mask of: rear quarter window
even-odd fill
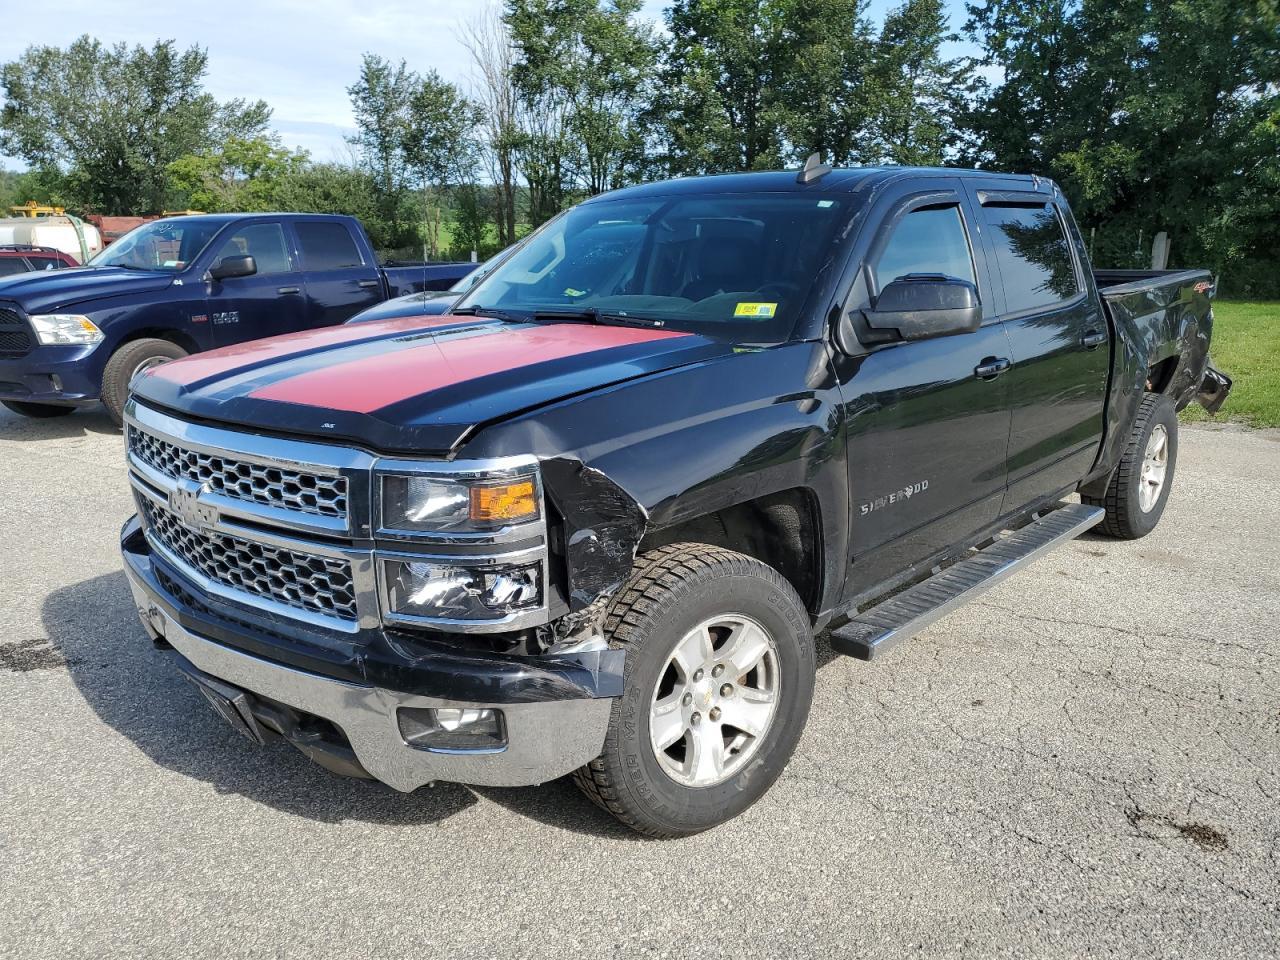
[[[0,257],[0,276],[8,276],[26,272],[30,269],[23,258],[17,257]]]
[[[304,267],[308,270],[328,270],[362,266],[363,262],[357,246],[345,224],[335,222],[303,221],[295,224]]]
[[[1006,312],[1012,314],[1049,306],[1070,299],[1080,293],[1081,289],[1064,226],[1053,204],[1037,205],[988,205],[983,207],[983,216],[993,243],[1006,298]]]

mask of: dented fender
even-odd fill
[[[621,587],[629,575],[639,546],[648,527],[648,512],[635,499],[600,470],[570,458],[556,458],[542,462],[543,481],[549,497],[563,520],[564,546],[567,579],[566,590],[571,613],[581,611],[601,597],[611,595]]]

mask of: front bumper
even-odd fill
[[[98,345],[84,346],[39,345],[22,358],[0,358],[0,399],[41,403],[80,405],[95,402],[100,394],[103,362],[96,353]]]
[[[490,689],[494,697],[451,698],[397,690],[340,679],[281,663],[216,640],[201,630],[199,613],[186,609],[159,584],[150,555],[139,551],[140,535],[134,519],[123,530],[125,571],[140,617],[153,639],[164,639],[202,679],[212,678],[272,707],[282,705],[305,716],[321,717],[339,730],[355,759],[352,772],[363,772],[399,790],[409,791],[436,780],[491,786],[535,785],[564,775],[597,757],[603,748],[613,697],[621,692],[621,652],[605,651],[589,687],[565,684],[563,659],[549,657],[545,677],[526,664],[519,684],[509,682],[514,659],[494,653],[437,659],[439,671],[426,686],[436,690],[449,687],[458,661],[465,659],[468,670],[458,676],[457,688],[471,694]],[[401,734],[398,711],[408,708],[472,708],[501,710],[505,741],[501,747],[478,750],[443,750],[411,746]],[[415,674],[432,674],[432,659],[420,658],[412,665]],[[332,770],[339,767],[324,760],[286,733],[286,737]]]

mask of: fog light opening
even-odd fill
[[[496,752],[505,749],[507,743],[503,713],[498,709],[462,707],[438,708],[405,708],[398,709],[397,716],[401,736],[407,744],[418,749],[440,752]]]

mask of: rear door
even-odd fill
[[[381,273],[376,263],[366,261],[366,256],[352,231],[353,225],[341,220],[317,220],[300,219],[292,221],[307,280],[308,322],[311,327],[339,325],[362,310],[384,300]]]
[[[1073,486],[1091,469],[1103,436],[1105,396],[1110,366],[1108,326],[1097,297],[1090,295],[1081,257],[1055,195],[970,186],[971,198],[979,213],[989,257],[1000,280],[998,292],[1000,315],[1009,338],[1013,366],[1006,378],[1012,410],[1008,463],[1009,487],[1002,511],[1008,513]]]
[[[225,345],[298,331],[305,328],[307,316],[304,284],[288,234],[279,221],[255,220],[238,224],[222,234],[215,242],[218,246],[210,265],[215,265],[224,257],[248,255],[254,258],[258,271],[253,275],[211,282],[206,305],[206,315],[216,345]]]
[[[833,364],[841,384],[851,491],[851,553],[847,599],[964,539],[996,520],[1005,489],[1005,463],[1010,421],[1005,377],[997,373],[982,374],[1009,358],[1009,346],[998,317],[993,310],[977,331],[928,340],[875,343],[872,332],[858,330],[866,349],[860,357],[836,353]],[[992,300],[992,285],[980,248],[972,239],[973,212],[957,182],[949,178],[931,178],[902,186],[880,200],[868,223],[877,225],[870,238],[860,237],[852,260],[861,265],[846,307],[858,317],[888,283],[909,273],[942,274],[974,283],[985,311]]]

